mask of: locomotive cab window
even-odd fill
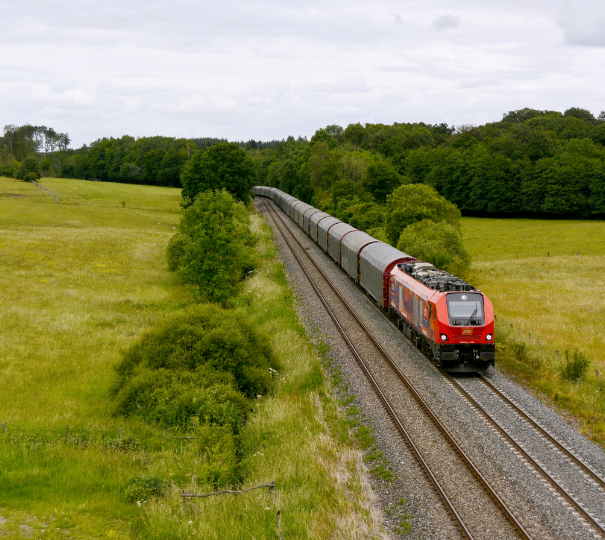
[[[484,324],[484,313],[483,298],[482,294],[476,293],[450,293],[446,295],[449,319],[451,325],[458,326],[463,326],[480,325]]]

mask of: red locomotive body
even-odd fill
[[[436,365],[448,371],[459,372],[471,372],[484,371],[495,362],[494,328],[493,306],[484,294],[458,278],[436,268],[429,263],[418,261],[412,261],[395,266],[390,272],[390,290],[389,305],[391,312],[397,315],[398,323],[409,338],[416,341],[416,345],[431,356]]]

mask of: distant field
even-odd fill
[[[497,359],[501,368],[521,378],[550,397],[576,416],[585,431],[605,447],[605,221],[581,221],[463,218],[462,225],[465,242],[473,257],[471,282],[484,291],[493,302],[499,321],[496,334],[499,340]],[[579,384],[563,380],[561,370],[565,360],[565,350],[571,353],[576,349],[585,354],[591,364],[584,379]]]
[[[562,351],[567,348],[579,347],[594,363],[605,367],[605,222],[589,221],[463,218],[462,225],[465,242],[473,257],[473,284],[486,292],[495,305],[496,313],[519,324],[525,332],[551,344]]]
[[[0,379],[2,386],[0,405],[0,425],[8,421],[6,445],[0,432],[0,507],[13,510],[8,517],[27,526],[15,525],[17,537],[23,530],[36,536],[47,530],[44,538],[65,537],[50,530],[82,531],[77,537],[104,537],[112,529],[116,537],[126,536],[134,508],[121,501],[117,507],[114,493],[120,491],[133,466],[132,457],[85,444],[89,437],[116,441],[121,427],[125,437],[135,433],[140,437],[150,430],[133,422],[111,417],[109,394],[114,365],[122,352],[141,332],[187,299],[168,270],[162,253],[179,220],[178,208],[179,190],[119,185],[120,198],[131,204],[125,208],[116,206],[113,185],[105,184],[103,192],[96,183],[74,180],[42,180],[53,192],[58,185],[84,196],[96,190],[93,206],[58,203],[33,184],[0,177]],[[72,444],[61,444],[69,424]],[[132,204],[138,199],[147,207],[138,211]]]

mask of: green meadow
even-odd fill
[[[462,227],[465,243],[473,258],[471,282],[486,293],[493,303],[498,320],[497,333],[499,344],[497,359],[501,368],[518,377],[550,398],[564,410],[573,413],[585,432],[601,443],[605,443],[605,222],[594,221],[462,218]],[[578,350],[591,362],[583,377],[575,381],[566,380],[563,374],[566,363],[565,351],[571,356]]]
[[[261,397],[241,437],[245,487],[276,480],[275,495],[258,491],[239,497],[224,496],[200,500],[197,509],[180,501],[181,488],[214,491],[210,485],[192,485],[197,454],[194,441],[165,438],[162,430],[139,420],[114,416],[111,389],[122,352],[157,321],[193,302],[190,294],[168,270],[163,252],[180,219],[180,189],[59,179],[41,179],[41,183],[62,199],[59,204],[34,184],[0,177],[0,427],[0,470],[0,537],[13,538],[277,538],[276,511],[281,509],[283,534],[304,538],[346,538],[359,534],[375,538],[380,532],[380,519],[370,509],[371,492],[363,474],[363,463],[347,424],[327,392],[318,357],[296,315],[293,299],[268,231],[260,217],[253,215],[253,224],[261,239],[262,266],[246,283],[246,290],[236,301],[271,338],[282,368],[274,396]],[[140,479],[154,477],[173,487],[163,497],[132,499]]]

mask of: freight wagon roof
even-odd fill
[[[320,220],[325,217],[330,216],[329,214],[320,211],[320,212],[317,213],[310,216],[310,222],[312,223],[316,223]]]
[[[342,243],[343,247],[345,246],[352,251],[359,254],[359,250],[365,245],[372,242],[378,242],[378,240],[372,237],[366,233],[358,230],[349,234],[348,234],[342,239]]]
[[[340,222],[340,220],[332,216],[329,216],[324,219],[320,222],[318,224],[318,228],[322,230],[327,230],[330,226]]]
[[[366,260],[382,272],[384,272],[388,266],[396,261],[403,259],[412,259],[414,258],[389,245],[382,242],[377,242],[367,246],[360,254],[360,258]]]
[[[348,224],[342,222],[335,225],[330,229],[329,233],[330,237],[334,238],[339,241],[340,241],[345,234],[352,231],[356,231],[357,229]]]
[[[319,210],[317,208],[310,206],[308,209],[303,212],[306,216],[307,217],[308,217],[315,212],[319,212]]]

